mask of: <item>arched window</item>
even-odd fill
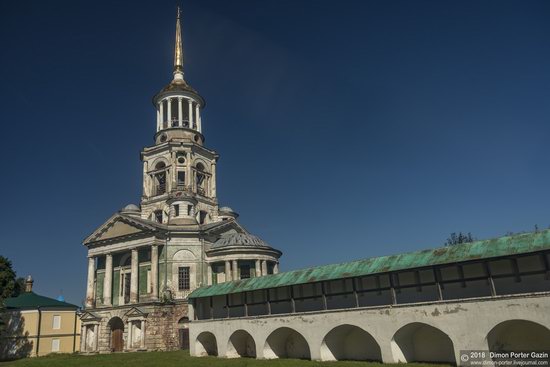
[[[205,181],[206,176],[204,172],[205,172],[205,168],[203,164],[201,163],[197,163],[196,166],[196,171],[197,169],[196,176],[196,180],[197,192],[200,194],[204,195],[205,193]]]
[[[179,343],[180,349],[184,349],[185,350],[189,349],[189,331],[188,327],[189,319],[188,317],[183,317],[179,319],[177,327],[178,329],[179,339]]]
[[[161,195],[165,193],[166,191],[166,171],[160,171],[162,172],[158,172],[153,175],[154,185],[154,195]],[[155,165],[155,170],[161,170],[166,168],[166,164],[163,161],[159,162]]]
[[[153,212],[153,218],[156,222],[161,223],[163,222],[163,214],[162,210],[157,210]]]

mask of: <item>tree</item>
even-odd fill
[[[12,267],[12,264],[10,260],[3,256],[0,256],[0,302],[7,298],[12,297],[19,295],[24,288],[24,278],[16,278],[16,274]]]
[[[470,232],[466,233],[468,234],[463,234],[462,232],[456,233],[454,231],[446,241],[444,244],[446,246],[452,246],[465,243],[469,243],[474,242],[474,238]]]

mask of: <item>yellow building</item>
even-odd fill
[[[0,360],[18,358],[30,356],[41,356],[53,353],[69,353],[78,352],[80,348],[80,320],[77,314],[78,306],[47,297],[42,296],[32,292],[32,279],[29,275],[27,279],[25,292],[16,297],[6,299],[4,303],[6,310],[2,318],[6,325],[5,332],[0,339]]]

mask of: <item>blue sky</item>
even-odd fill
[[[550,2],[546,1],[238,1],[188,0],[183,3],[183,19],[186,79],[206,98],[207,106],[202,117],[207,146],[219,151],[218,184],[220,203],[238,210],[242,224],[283,252],[282,270],[441,246],[451,232],[468,231],[481,239],[550,225],[550,173],[547,169],[550,155]],[[3,169],[0,184],[2,196],[0,254],[11,258],[19,275],[33,274],[37,292],[56,297],[61,291],[69,302],[80,304],[85,292],[86,252],[81,240],[127,203],[137,203],[141,194],[140,148],[151,144],[156,122],[151,97],[171,79],[175,1],[129,2],[24,1],[0,3],[0,96]]]

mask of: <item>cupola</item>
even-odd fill
[[[162,143],[166,141],[173,135],[180,137],[186,137],[195,140],[195,142],[202,143],[203,139],[202,134],[201,111],[205,104],[204,99],[186,81],[184,77],[184,57],[182,37],[180,9],[178,8],[176,24],[175,49],[174,54],[173,80],[158,93],[153,97],[153,103],[157,111],[157,143]],[[182,134],[181,130],[188,130],[189,134]],[[191,134],[198,131],[199,135]],[[179,133],[173,131],[179,129]]]

